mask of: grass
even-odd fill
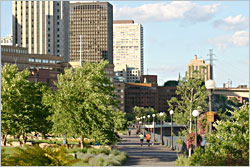
[[[6,150],[5,153],[8,154],[12,154],[16,152],[15,149],[15,147],[6,147],[2,146],[1,149],[5,149]]]

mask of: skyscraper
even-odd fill
[[[99,63],[103,59],[108,60],[110,64],[113,64],[113,8],[111,4],[107,2],[71,2],[70,5],[70,62],[80,62],[80,49],[83,63],[87,61],[94,63]],[[79,40],[81,35],[81,41]]]
[[[12,27],[13,41],[13,45],[16,45],[28,48],[28,53],[43,54],[48,54],[63,57],[64,61],[69,61],[69,2],[57,1],[12,1],[12,12],[13,22]]]
[[[133,20],[115,20],[113,26],[113,37],[114,43],[113,47],[114,55],[114,67],[115,65],[114,71],[120,76],[125,78],[127,82],[133,82],[138,81],[140,80],[140,76],[143,75],[144,71],[143,47],[143,28],[141,24],[135,24]]]

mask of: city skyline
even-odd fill
[[[144,61],[145,63],[144,74],[157,74],[159,79],[158,81],[160,85],[169,80],[177,79],[180,71],[182,78],[187,70],[187,65],[196,53],[199,58],[208,59],[209,48],[213,50],[216,55],[215,58],[214,78],[218,87],[222,87],[223,83],[227,82],[229,77],[233,82],[233,86],[237,86],[240,84],[245,84],[249,85],[248,81],[249,79],[249,20],[248,16],[249,8],[249,2],[166,2],[135,1],[123,2],[117,2],[109,1],[113,6],[114,14],[113,16],[114,20],[121,19],[132,20],[143,25],[144,29]],[[2,2],[1,5],[1,37],[4,37],[11,33],[12,25],[11,11],[11,2]]]

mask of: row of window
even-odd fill
[[[10,48],[6,48],[2,47],[1,50],[3,52],[16,53],[22,54],[26,54],[29,52],[26,50],[18,49]]]
[[[59,64],[62,62],[60,61],[53,60],[41,59],[29,58],[29,62],[43,63],[48,63],[55,64]]]

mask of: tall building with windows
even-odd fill
[[[199,76],[206,81],[212,79],[212,66],[210,64],[206,64],[204,60],[202,59],[197,59],[197,55],[196,54],[194,59],[189,62],[191,63],[187,65],[187,78],[191,78],[194,74],[194,71],[197,71]]]
[[[140,76],[143,75],[144,71],[143,45],[143,28],[141,24],[137,24],[132,20],[115,20],[113,23],[113,39],[114,45],[113,43],[114,59],[114,70],[118,76],[124,77],[126,80],[126,82],[135,82],[140,80]]]
[[[41,54],[46,54],[58,56],[63,57],[64,61],[69,61],[69,2],[63,1],[12,1],[12,12],[13,22],[12,26],[13,44],[14,46],[18,45],[19,46],[28,48],[28,53]]]
[[[110,3],[106,2],[81,2],[71,2],[70,5],[70,62],[80,62],[80,49],[83,62],[89,61],[87,62],[99,63],[103,59],[108,60],[110,64],[113,64],[113,7]],[[79,40],[81,35],[81,41]]]

